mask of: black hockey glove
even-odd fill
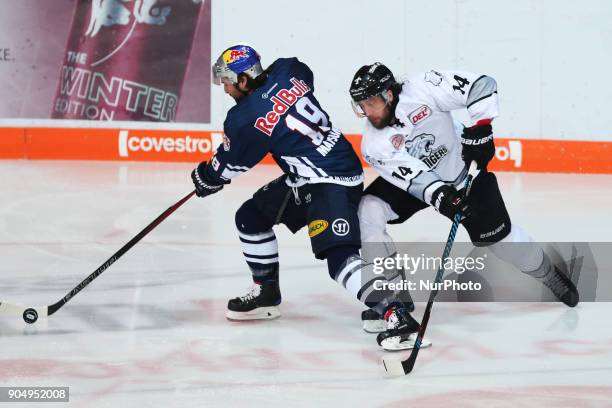
[[[454,187],[449,185],[444,185],[433,191],[431,205],[435,207],[438,212],[452,220],[458,212],[462,212],[462,220],[471,216],[472,212],[467,199]]]
[[[478,121],[476,125],[468,128],[464,128],[461,139],[462,149],[462,158],[468,167],[472,161],[476,161],[478,169],[485,170],[487,165],[494,156],[495,152],[492,130],[491,121],[487,119]]]
[[[205,197],[209,195],[213,194],[221,190],[225,186],[222,184],[218,184],[209,180],[206,175],[206,169],[208,162],[204,161],[199,164],[191,173],[191,177],[195,186],[196,194],[199,197]]]

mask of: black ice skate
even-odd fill
[[[225,317],[230,320],[248,320],[271,319],[280,317],[280,311],[278,306],[281,302],[281,294],[278,282],[263,282],[262,284],[254,283],[250,290],[246,295],[229,300],[228,305],[228,311]]]
[[[372,309],[368,309],[361,312],[361,317],[363,324],[363,330],[368,333],[379,333],[385,331],[387,327],[387,324],[382,315],[381,315]]]
[[[570,279],[555,266],[552,271],[542,281],[543,284],[550,289],[555,296],[562,302],[569,307],[575,307],[579,301],[579,295],[577,289]]]
[[[406,308],[395,307],[388,310],[385,315],[385,319],[387,323],[387,327],[385,331],[378,334],[377,339],[378,344],[386,350],[389,351],[412,349],[414,345],[420,325],[409,313]],[[431,342],[424,338],[421,347],[422,348],[431,346]]]
[[[380,333],[387,330],[387,323],[381,314],[372,309],[367,309],[362,312],[361,317],[363,324],[363,331],[370,333]],[[407,290],[403,290],[396,293],[398,300],[402,302],[407,312],[413,312],[415,308],[414,304],[409,291]],[[406,275],[404,269],[398,269],[399,276],[402,280],[406,280]]]

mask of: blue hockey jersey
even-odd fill
[[[288,174],[288,183],[294,187],[308,183],[331,183],[351,186],[363,183],[363,173],[360,161],[353,149],[339,129],[333,127],[328,115],[321,107],[314,95],[313,72],[296,58],[280,58],[269,67],[266,81],[251,94],[243,98],[228,112],[224,125],[224,143],[220,146],[208,165],[207,174],[211,179],[223,184],[229,183],[232,178],[247,171],[261,161],[267,153],[271,153],[274,159],[284,172]]]

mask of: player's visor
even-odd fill
[[[221,85],[223,83],[232,84],[237,82],[237,75],[233,71],[229,70],[221,57],[212,65],[212,80],[213,84],[217,85]]]
[[[351,102],[352,108],[357,117],[362,118],[366,116],[366,115],[361,105],[360,106],[360,102],[356,102],[353,100],[351,100]]]
[[[357,116],[361,118],[367,116],[364,106],[370,106],[370,110],[372,109],[371,104],[374,98],[381,98],[384,102],[385,106],[389,104],[389,99],[386,91],[382,91],[381,93],[369,97],[363,100],[357,101],[351,100],[353,110]],[[376,110],[380,110],[381,106],[377,106]]]

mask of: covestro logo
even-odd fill
[[[205,154],[214,152],[220,143],[222,143],[222,135],[219,133],[212,133],[210,137],[202,137],[198,138],[187,135],[178,137],[165,135],[156,136],[152,135],[142,135],[132,134],[127,130],[121,130],[119,133],[118,143],[119,157],[130,157],[130,153],[134,153],[139,152],[153,154],[169,153],[190,154]]]

